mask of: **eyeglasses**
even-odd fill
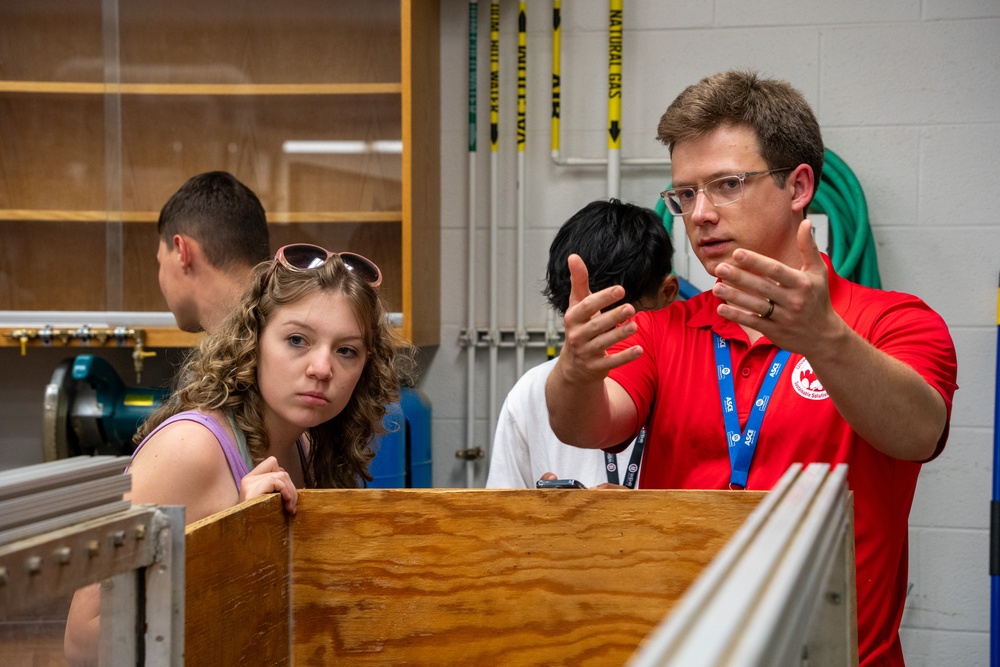
[[[716,207],[720,207],[734,203],[744,197],[744,180],[750,177],[786,171],[790,171],[794,168],[780,168],[761,171],[753,171],[721,177],[708,182],[700,189],[688,187],[669,189],[661,192],[661,196],[671,214],[676,215],[688,215],[693,211],[699,192],[704,192],[709,201]]]
[[[380,270],[374,262],[358,254],[350,252],[331,252],[317,245],[299,243],[287,245],[280,248],[275,255],[275,265],[280,262],[284,267],[294,271],[305,271],[318,268],[326,264],[331,257],[339,256],[347,269],[355,273],[373,287],[378,287],[382,281],[382,275]]]

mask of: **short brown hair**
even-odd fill
[[[732,70],[707,77],[683,90],[666,110],[658,125],[657,138],[672,151],[676,142],[696,139],[720,127],[729,125],[750,127],[757,136],[760,152],[770,170],[807,164],[813,169],[815,186],[819,186],[824,157],[824,148],[819,125],[811,108],[800,92],[785,81],[761,78],[756,72]],[[777,183],[783,188],[787,172],[774,174]]]
[[[209,263],[216,268],[227,271],[234,268],[251,267],[270,258],[269,235],[265,211],[256,194],[229,172],[215,171],[194,175],[167,201],[160,212],[157,228],[161,240],[171,249],[173,234],[186,234],[199,243]]]

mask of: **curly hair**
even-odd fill
[[[657,139],[673,151],[675,143],[698,138],[720,127],[729,125],[750,127],[756,134],[760,153],[770,170],[807,164],[812,168],[815,183],[819,185],[824,159],[824,147],[819,124],[810,106],[801,93],[785,81],[763,78],[754,72],[734,70],[707,77],[683,90],[662,115],[657,130]],[[784,187],[788,173],[781,172],[771,175],[779,187]]]
[[[307,488],[355,488],[372,480],[367,468],[374,455],[371,444],[374,437],[385,431],[382,421],[387,405],[397,400],[401,376],[406,374],[409,346],[388,323],[386,307],[378,291],[345,265],[337,255],[320,267],[306,271],[291,270],[273,261],[258,264],[251,275],[251,285],[236,308],[218,330],[204,337],[199,346],[189,355],[177,376],[178,386],[169,399],[143,423],[134,439],[137,444],[168,417],[188,409],[230,410],[238,427],[244,432],[254,466],[264,459],[270,445],[263,421],[264,403],[257,380],[259,343],[262,332],[277,309],[317,292],[343,293],[360,325],[367,354],[364,369],[347,405],[337,416],[308,430],[310,446],[304,472]]]

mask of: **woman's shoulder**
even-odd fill
[[[219,415],[197,411],[187,411],[164,423],[144,441],[136,453],[132,465],[139,463],[143,457],[153,454],[157,456],[191,462],[210,459],[219,452],[217,429],[225,431],[224,422],[220,420]]]
[[[180,504],[188,507],[188,522],[224,508],[238,501],[238,489],[234,487],[227,459],[217,437],[201,420],[183,419],[168,423],[151,435],[137,451],[130,467],[133,483],[133,501],[163,504]],[[235,501],[228,497],[235,494]]]

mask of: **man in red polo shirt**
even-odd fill
[[[707,271],[718,279],[712,290],[659,311],[636,314],[629,304],[602,313],[601,309],[621,298],[620,286],[590,294],[586,267],[577,255],[569,258],[574,287],[565,319],[566,343],[547,383],[546,396],[552,428],[562,441],[584,447],[614,449],[648,423],[648,440],[640,485],[645,488],[770,489],[792,462],[849,463],[849,483],[855,494],[859,650],[861,665],[902,665],[898,631],[905,600],[907,572],[907,521],[920,464],[937,456],[946,442],[957,368],[953,343],[943,320],[916,297],[866,288],[838,277],[814,242],[805,212],[820,178],[824,147],[816,118],[801,94],[785,82],[763,79],[750,72],[728,72],[709,77],[683,91],[662,116],[657,137],[671,150],[673,188],[662,194],[670,211],[683,220],[692,247]]]

